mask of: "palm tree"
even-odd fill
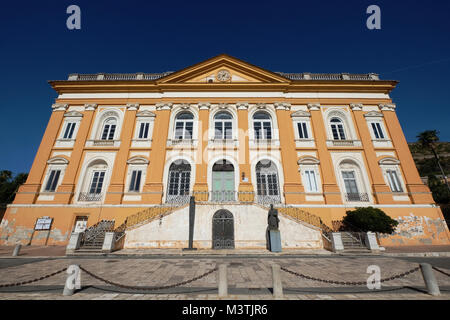
[[[448,192],[450,192],[450,187],[447,178],[443,169],[440,163],[439,155],[438,154],[436,148],[439,141],[439,132],[436,130],[427,130],[423,132],[416,136],[418,140],[418,143],[423,147],[431,150],[436,160],[448,189]]]

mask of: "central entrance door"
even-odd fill
[[[222,160],[215,163],[212,170],[212,201],[221,202],[230,202],[235,201],[234,178],[234,169],[233,165],[229,162],[225,160]]]
[[[234,249],[234,221],[232,213],[225,209],[221,209],[214,214],[213,219],[212,231],[213,241],[213,249]]]

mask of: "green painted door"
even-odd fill
[[[213,185],[212,192],[213,190],[212,199],[213,201],[224,202],[233,201],[235,200],[234,191],[234,171],[213,171],[212,179],[213,181]]]

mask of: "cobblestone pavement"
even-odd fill
[[[271,264],[275,263],[292,271],[316,278],[338,281],[366,281],[369,276],[366,272],[368,265],[379,265],[382,279],[413,269],[419,265],[416,261],[387,257],[342,257],[298,258],[280,257],[276,259],[268,258],[193,258],[150,259],[78,258],[74,257],[69,259],[32,260],[25,264],[4,266],[4,264],[14,259],[0,259],[0,284],[19,282],[34,279],[54,272],[76,263],[91,272],[110,281],[131,286],[157,287],[170,285],[191,279],[213,269],[220,263],[227,263],[228,269],[229,299],[272,299],[271,293],[272,283]],[[83,289],[70,297],[63,297],[61,293],[67,276],[65,272],[52,277],[19,287],[7,288],[0,288],[0,299],[217,299],[217,271],[205,277],[177,288],[163,289],[152,291],[129,290],[111,286],[82,272],[81,281]],[[442,297],[432,297],[424,293],[424,284],[421,272],[417,271],[402,278],[383,283],[381,291],[376,293],[363,286],[352,287],[307,280],[291,274],[281,271],[285,299],[450,299],[450,277],[435,271],[436,278],[442,291]],[[446,262],[449,258],[436,258]],[[450,270],[441,268],[449,274]]]

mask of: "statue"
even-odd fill
[[[273,208],[273,204],[272,203],[268,214],[268,229],[271,230],[278,230],[279,228],[279,221],[280,221],[278,217],[278,210]]]
[[[271,251],[272,252],[281,252],[282,248],[281,247],[281,238],[279,228],[279,224],[280,220],[278,217],[278,210],[273,208],[273,204],[272,204],[268,213],[268,225],[266,234],[267,244],[267,249]]]

